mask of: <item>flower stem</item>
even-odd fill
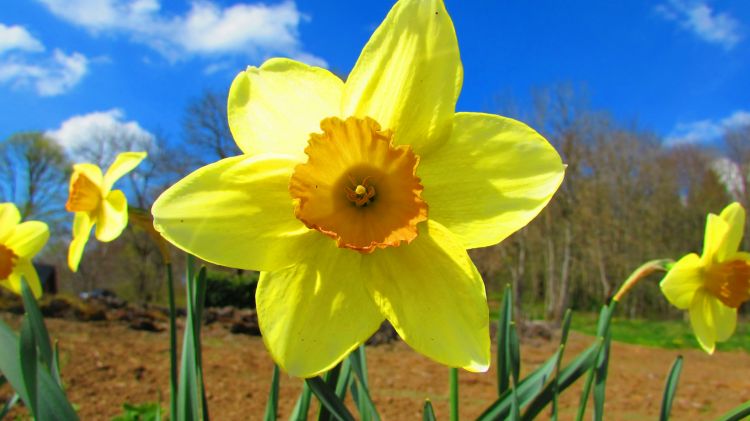
[[[169,307],[170,344],[170,419],[176,419],[177,415],[177,360],[176,350],[177,346],[176,333],[176,314],[173,277],[173,271],[171,263],[166,263],[167,279]]]
[[[674,262],[670,259],[655,259],[657,260],[652,260],[645,263],[636,269],[626,280],[622,285],[614,296],[613,301],[619,302],[625,294],[637,284],[642,279],[657,271],[669,271],[668,267]]]
[[[450,368],[450,421],[459,421],[458,408],[458,368]]]

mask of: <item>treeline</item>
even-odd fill
[[[750,161],[750,126],[727,134],[719,144],[708,146],[664,146],[662,138],[633,124],[622,124],[604,112],[591,110],[583,96],[570,87],[562,86],[535,92],[531,108],[524,110],[505,101],[495,112],[522,120],[541,132],[558,150],[567,166],[565,180],[548,207],[532,223],[497,246],[470,252],[485,279],[490,295],[499,292],[506,283],[512,284],[524,317],[559,319],[566,308],[594,311],[640,263],[657,258],[678,258],[687,253],[700,251],[707,212],[718,212],[733,199],[750,206],[750,198],[746,184]],[[62,289],[75,292],[105,287],[138,301],[162,301],[166,293],[160,254],[142,230],[131,225],[120,239],[108,244],[90,242],[78,274],[69,273],[65,263],[72,216],[64,211],[70,167],[69,153],[41,133],[19,133],[0,143],[0,201],[15,201],[26,218],[39,218],[51,224],[55,235],[42,257],[56,264]],[[140,138],[130,133],[103,132],[93,135],[72,152],[75,157],[107,168],[115,153],[126,150],[148,150],[149,158],[117,187],[126,190],[131,206],[148,209],[160,192],[194,168],[239,153],[226,124],[226,96],[209,91],[186,106],[181,139],[168,139],[160,134]],[[628,316],[648,316],[673,312],[658,290],[658,276],[634,289],[620,306]]]
[[[606,113],[591,111],[569,86],[536,92],[533,112],[519,117],[541,132],[559,151],[567,165],[565,180],[548,207],[527,227],[496,247],[472,253],[484,275],[490,291],[497,291],[506,283],[512,284],[526,316],[560,320],[566,308],[595,311],[641,263],[658,258],[678,259],[689,252],[701,253],[707,212],[719,213],[724,206],[734,200],[749,205],[746,186],[750,155],[750,126],[727,134],[719,144],[708,146],[685,145],[668,147],[654,133],[615,121]],[[620,306],[625,314],[639,317],[679,313],[671,308],[659,291],[660,275],[656,275],[630,292]]]

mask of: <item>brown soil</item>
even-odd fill
[[[155,333],[131,330],[123,324],[105,321],[88,323],[50,319],[46,321],[53,337],[59,340],[63,376],[69,397],[76,404],[82,420],[107,420],[120,413],[123,402],[142,403],[156,401],[160,395],[166,409],[168,396],[168,336],[166,332]],[[718,353],[711,357],[697,350],[673,351],[614,343],[607,387],[606,416],[608,420],[658,419],[664,379],[675,357],[680,353],[686,358],[673,410],[673,419],[712,419],[750,398],[750,356],[742,352]],[[203,332],[205,374],[210,412],[213,420],[245,420],[262,419],[272,372],[272,362],[259,337],[232,334],[219,325],[209,325]],[[373,397],[384,420],[421,420],[421,409],[425,398],[432,399],[438,419],[448,419],[448,370],[411,350],[402,342],[367,348],[367,356]],[[495,367],[487,374],[460,373],[460,409],[463,419],[474,419],[496,396]],[[522,348],[522,367],[526,373],[548,358],[556,348],[555,341],[527,341]],[[288,417],[301,388],[301,380],[281,375],[280,419]],[[561,400],[561,419],[573,419],[579,398],[580,383],[565,392]],[[592,337],[572,332],[566,353],[569,357],[581,351],[592,342]],[[7,398],[8,390],[3,389],[1,395]]]

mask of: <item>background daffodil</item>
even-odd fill
[[[128,217],[127,200],[122,190],[111,190],[117,180],[132,170],[147,156],[146,152],[127,152],[119,154],[103,176],[100,167],[90,163],[76,164],[69,184],[69,196],[66,206],[66,211],[75,212],[72,234],[73,238],[69,248],[68,257],[68,265],[72,271],[76,272],[92,228],[96,225],[95,234],[98,241],[108,242],[117,238],[127,225]]]
[[[703,253],[700,257],[694,253],[682,257],[670,270],[660,284],[662,290],[667,299],[678,308],[688,310],[693,330],[702,348],[709,353],[713,353],[716,342],[727,340],[735,330],[737,318],[737,307],[750,299],[750,254],[738,251],[744,230],[745,220],[745,209],[738,203],[732,203],[723,210],[720,215],[708,214]]]
[[[277,363],[292,375],[307,377],[326,371],[365,341],[387,318],[410,347],[441,363],[474,371],[487,370],[490,361],[489,320],[484,285],[466,250],[496,244],[529,222],[546,205],[563,179],[564,167],[558,154],[544,138],[522,123],[495,115],[454,112],[463,76],[456,35],[442,1],[405,0],[397,3],[366,45],[345,83],[327,70],[286,59],[272,59],[237,75],[229,92],[228,113],[231,130],[244,155],[225,159],[195,171],[163,193],[152,207],[156,228],[173,244],[208,261],[227,266],[262,271],[256,296],[262,338]]]
[[[37,221],[27,221],[19,224],[21,217],[17,207],[12,203],[1,203],[0,208],[0,285],[20,295],[21,291],[21,276],[25,279],[36,298],[42,296],[42,289],[38,275],[32,263],[32,259],[45,245],[49,237],[48,227],[45,223]]]

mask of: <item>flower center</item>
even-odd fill
[[[98,208],[101,200],[101,191],[97,185],[82,173],[77,173],[71,182],[69,190],[69,197],[65,207],[68,212],[92,211]]]
[[[411,242],[417,235],[416,224],[427,219],[427,205],[421,198],[422,186],[419,178],[415,175],[419,159],[408,146],[393,146],[392,141],[392,132],[382,129],[374,119],[350,117],[344,120],[332,116],[323,120],[320,125],[323,133],[311,133],[308,146],[304,151],[308,156],[307,162],[297,165],[290,180],[289,191],[295,202],[295,215],[308,227],[319,231],[335,239],[339,247],[353,249],[363,253],[370,253],[377,249]]]
[[[11,274],[16,261],[18,257],[13,251],[3,245],[0,245],[0,279],[7,279]]]
[[[728,307],[737,308],[743,303],[750,300],[750,265],[742,259],[715,264],[710,267],[707,272],[707,277],[706,288]]]

